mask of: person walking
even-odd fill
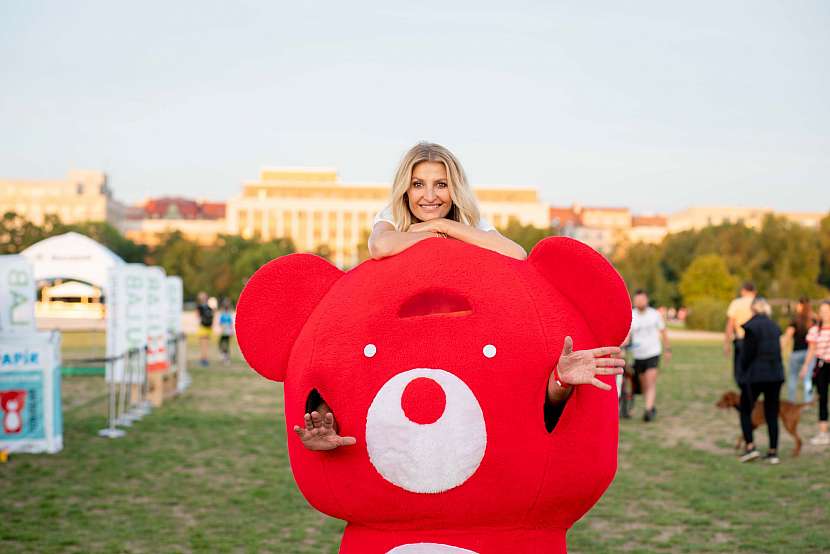
[[[230,340],[234,330],[234,323],[232,309],[232,304],[230,298],[224,298],[221,305],[219,316],[219,325],[220,329],[219,348],[224,365],[230,365]]]
[[[737,377],[740,365],[741,349],[744,337],[744,333],[743,324],[749,320],[752,316],[751,305],[756,296],[756,290],[755,285],[751,282],[747,281],[742,286],[738,298],[732,300],[727,309],[727,321],[725,329],[724,342],[724,355],[729,357],[730,347],[733,355],[733,375],[737,383],[738,381]]]
[[[197,335],[199,339],[200,347],[200,364],[204,367],[208,366],[208,361],[210,342],[214,317],[214,313],[213,309],[209,304],[207,292],[202,291],[197,294],[197,308],[198,328]]]
[[[665,355],[666,362],[670,361],[671,351],[665,323],[661,314],[655,309],[649,306],[648,294],[643,289],[637,289],[633,299],[632,320],[628,343],[628,349],[632,352],[633,360],[634,379],[638,380],[645,401],[644,422],[650,422],[656,418],[656,386],[661,355]]]
[[[828,386],[830,382],[830,298],[820,304],[818,314],[818,324],[810,328],[806,338],[808,345],[807,359],[802,367],[799,377],[803,379],[807,377],[811,365],[812,367],[812,379],[815,384],[818,397],[819,411],[819,433],[810,442],[814,445],[830,445],[830,433],[828,433]],[[814,363],[810,363],[814,358]]]
[[[809,299],[805,297],[801,297],[796,307],[796,312],[785,331],[785,338],[792,341],[792,351],[789,359],[787,380],[789,401],[795,402],[797,398],[797,390],[800,379],[803,384],[803,401],[809,404],[812,400],[812,377],[811,372],[807,372],[806,376],[802,378],[799,377],[801,369],[807,361],[808,344],[806,339],[808,331],[813,324],[813,315]]]
[[[744,332],[738,375],[738,382],[741,387],[740,420],[743,436],[746,443],[746,450],[740,458],[740,462],[749,462],[760,457],[753,440],[752,411],[760,395],[764,396],[764,412],[767,424],[769,439],[769,449],[764,459],[772,464],[778,464],[780,460],[777,455],[778,435],[778,419],[780,390],[784,381],[784,373],[780,343],[781,331],[779,327],[771,318],[771,307],[765,299],[756,297],[751,304],[752,317],[742,325]]]

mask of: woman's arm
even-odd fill
[[[815,354],[816,344],[815,342],[808,342],[808,349],[806,354],[804,363],[799,373],[799,378],[804,379],[807,375],[809,364]]]
[[[410,227],[410,231],[429,231],[442,234],[486,249],[494,251],[509,257],[521,260],[526,258],[527,254],[521,246],[501,234],[497,230],[484,231],[463,223],[443,218],[428,221],[415,224]]]
[[[438,233],[430,231],[411,232],[398,232],[392,224],[386,221],[380,221],[374,225],[368,241],[368,248],[370,255],[373,259],[379,259],[396,254],[427,238],[438,237]]]
[[[793,339],[795,331],[795,327],[793,325],[789,325],[781,336],[780,339],[780,344],[782,352],[786,351],[790,343]]]

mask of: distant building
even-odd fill
[[[632,228],[634,218],[628,208],[620,207],[600,207],[592,206],[588,207],[575,204],[570,207],[550,207],[551,226],[559,228],[561,234],[581,241],[607,256],[611,255],[619,243],[625,240]]]
[[[160,197],[146,200],[142,206],[143,218],[154,219],[168,219],[172,220],[185,219],[189,220],[198,219],[224,219],[226,203],[201,201],[175,197]]]
[[[201,201],[176,197],[160,197],[146,200],[143,204],[129,207],[125,226],[125,235],[135,242],[155,247],[166,234],[178,231],[186,238],[204,245],[210,245],[216,242],[219,235],[226,232],[225,203]]]
[[[96,170],[70,170],[65,179],[55,180],[6,179],[0,179],[0,215],[9,212],[15,212],[37,225],[43,224],[46,215],[57,215],[62,223],[71,224],[92,221],[107,222],[121,229],[125,213],[125,206],[113,199],[106,174]]]
[[[663,216],[633,216],[631,224],[627,234],[627,239],[629,243],[635,243],[640,242],[654,244],[661,242],[664,237],[668,234],[667,218]]]
[[[670,215],[668,219],[668,232],[673,233],[689,230],[696,230],[711,225],[719,225],[725,223],[736,223],[741,221],[749,227],[757,229],[761,227],[764,219],[768,215],[776,215],[808,227],[816,228],[821,220],[828,212],[776,212],[769,208],[757,208],[718,206],[702,206],[700,207],[693,207]]]
[[[629,208],[621,207],[584,207],[576,204],[573,209],[579,214],[582,225],[590,228],[607,229],[611,229],[615,231],[624,231],[631,227],[632,223],[632,215]]]
[[[330,250],[333,263],[341,267],[350,267],[359,262],[359,247],[364,246],[375,214],[387,205],[391,188],[389,184],[347,184],[339,181],[336,170],[316,168],[263,168],[258,180],[244,182],[240,194],[229,200],[227,210],[227,232],[245,237],[259,236],[263,241],[283,236],[292,239],[298,251],[314,251],[324,246]],[[512,219],[523,224],[545,227],[549,224],[548,207],[540,201],[536,189],[500,188],[474,188],[483,216],[497,227],[505,227]]]

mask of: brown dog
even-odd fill
[[[812,403],[795,403],[785,400],[780,400],[779,415],[786,430],[794,439],[795,445],[793,452],[793,457],[799,456],[802,444],[802,439],[798,434],[797,429],[803,409]],[[734,408],[740,411],[740,393],[733,391],[729,391],[724,393],[720,399],[715,405],[719,408]],[[751,415],[751,419],[753,430],[759,426],[766,423],[765,418],[763,400],[758,400],[754,406]],[[740,449],[744,444],[743,437],[739,436],[735,449]]]

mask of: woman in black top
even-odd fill
[[[777,454],[779,397],[784,375],[780,343],[781,331],[778,325],[770,318],[771,308],[764,298],[757,297],[751,305],[753,317],[742,325],[745,332],[738,382],[741,387],[740,421],[747,450],[741,458],[742,462],[754,460],[760,456],[754,446],[751,413],[756,402],[760,395],[764,395],[764,410],[769,436],[769,451],[764,459],[774,464],[780,463]]]
[[[809,299],[803,296],[797,305],[795,315],[785,331],[785,336],[793,341],[792,353],[789,360],[788,383],[788,399],[792,402],[796,401],[799,378],[799,372],[805,361],[808,347],[806,337],[809,329],[813,324],[813,315]],[[812,399],[812,384],[811,375],[809,372],[803,380],[803,401],[809,403]]]

